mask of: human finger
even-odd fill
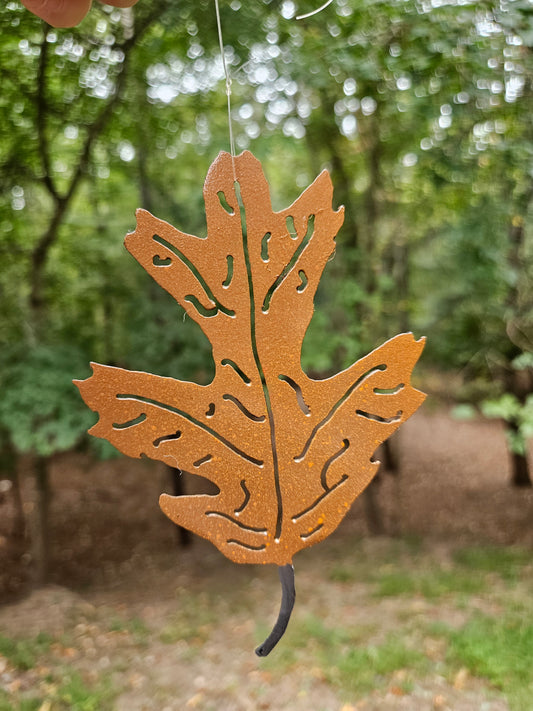
[[[136,4],[139,0],[102,0],[105,4],[110,5],[121,8],[125,8],[130,7]]]
[[[23,5],[31,12],[35,14],[49,24],[55,27],[72,27],[78,24],[85,16],[88,12],[91,6],[91,0],[22,0]],[[130,0],[123,0],[127,2]]]

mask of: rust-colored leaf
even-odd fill
[[[410,385],[410,373],[423,348],[423,339],[416,341],[411,334],[398,335],[344,371],[326,380],[313,380],[303,372],[300,361],[302,342],[313,312],[313,298],[323,270],[335,247],[334,238],[343,221],[343,210],[332,210],[332,184],[326,171],[287,209],[274,213],[261,165],[248,151],[235,158],[222,152],[210,168],[204,187],[208,237],[203,239],[185,233],[139,209],[137,230],[126,237],[126,247],[155,280],[175,298],[199,325],[211,342],[216,373],[211,384],[205,386],[154,375],[94,364],[92,377],[77,384],[86,403],[101,416],[91,433],[105,438],[126,455],[159,459],[212,480],[219,489],[219,494],[160,498],[161,509],[175,522],[212,541],[229,558],[235,562],[289,564],[297,551],[323,539],[337,527],[353,501],[371,480],[378,465],[370,460],[377,447],[418,408],[425,396]]]

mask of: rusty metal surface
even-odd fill
[[[231,560],[241,563],[290,563],[296,551],[322,540],[338,526],[351,504],[371,480],[379,466],[370,460],[377,447],[420,406],[425,396],[410,385],[410,374],[425,344],[408,333],[396,336],[346,370],[326,380],[312,380],[302,370],[300,360],[302,343],[313,312],[313,300],[323,268],[335,249],[334,239],[343,221],[343,209],[332,210],[332,184],[325,170],[287,210],[273,212],[268,187],[259,162],[248,151],[235,158],[221,152],[210,168],[204,187],[207,223],[207,239],[185,234],[141,209],[137,213],[137,229],[126,237],[125,246],[154,279],[176,299],[199,325],[212,344],[216,375],[208,386],[93,363],[93,376],[77,384],[86,403],[101,417],[90,433],[108,439],[116,448],[132,457],[145,455],[210,479],[219,488],[219,495],[161,496],[160,507],[175,522],[212,541]]]

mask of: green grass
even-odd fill
[[[513,711],[533,711],[533,617],[525,618],[509,611],[500,616],[475,614],[459,631],[441,626],[435,631],[448,641],[446,660],[453,669],[464,667],[474,676],[486,679],[497,689],[504,693]]]
[[[10,694],[0,689],[0,711],[38,711],[42,705],[42,699],[26,699],[15,702]]]
[[[412,572],[399,570],[380,574],[376,583],[375,595],[379,597],[404,596],[421,596],[427,599],[435,599],[445,595],[470,595],[479,593],[485,590],[487,586],[487,582],[482,576],[472,575],[464,571],[455,569],[451,570],[435,569],[427,571],[416,570]]]
[[[181,640],[199,644],[206,641],[212,627],[216,622],[216,606],[208,596],[204,595],[188,596],[179,601],[179,608],[172,616],[170,620],[159,632],[159,640],[166,644],[174,644]]]
[[[119,617],[113,617],[109,623],[109,630],[113,632],[126,632],[132,636],[137,644],[146,644],[150,635],[150,631],[144,622],[140,618],[136,617],[126,619]]]
[[[400,636],[390,635],[383,644],[372,646],[358,646],[343,650],[337,649],[323,659],[325,676],[328,681],[346,693],[353,694],[369,693],[377,687],[383,686],[390,678],[393,673],[401,670],[407,672],[406,681],[410,682],[410,677],[425,675],[429,667],[429,660],[423,653],[407,646]]]
[[[36,711],[42,707],[45,702],[49,702],[53,711],[111,711],[116,693],[107,677],[100,677],[95,684],[87,684],[79,673],[66,664],[54,665],[54,657],[50,654],[53,638],[43,633],[40,633],[33,638],[15,639],[0,634],[0,655],[6,658],[21,679],[25,677],[26,673],[42,665],[51,668],[46,677],[47,691],[43,694],[41,690],[29,696],[27,692],[17,691],[11,694],[0,690],[0,711]]]
[[[110,681],[104,677],[98,680],[96,684],[90,686],[86,684],[79,673],[72,671],[68,671],[62,679],[54,696],[53,708],[71,711],[112,711],[114,705],[113,703],[116,693],[112,688]]]
[[[375,630],[374,624],[356,628],[328,626],[316,615],[308,615],[303,620],[294,620],[278,649],[260,663],[262,668],[282,675],[290,672],[292,667],[303,661],[306,666],[320,667],[326,680],[344,694],[357,693],[366,693],[385,684],[395,671],[405,670],[420,674],[426,672],[429,662],[426,656],[417,650],[411,648],[398,636],[390,636],[380,645],[370,645],[367,641]],[[261,641],[269,631],[262,627],[257,632],[257,642]],[[407,676],[404,683],[409,686],[410,680]]]
[[[496,573],[505,580],[513,581],[520,577],[525,568],[533,564],[533,552],[518,548],[487,546],[484,547],[470,547],[457,550],[453,556],[455,562],[460,566],[474,572]]]
[[[34,639],[22,639],[18,640],[12,639],[0,634],[0,654],[4,657],[16,668],[22,671],[26,671],[34,667],[38,658],[49,650],[52,640],[50,636],[40,632]]]
[[[340,565],[335,565],[329,573],[329,579],[334,582],[338,582],[343,583],[353,582],[357,580],[357,571],[351,567]]]
[[[66,667],[57,669],[47,677],[48,689],[44,695],[25,697],[22,691],[10,694],[0,689],[0,711],[39,711],[48,702],[52,711],[113,711],[117,691],[113,688],[109,678],[103,677],[93,684],[87,684],[78,672]]]

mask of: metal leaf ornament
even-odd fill
[[[144,210],[137,211],[137,229],[126,237],[125,246],[143,267],[180,303],[211,341],[216,374],[208,386],[92,363],[93,376],[77,383],[85,403],[101,417],[90,433],[106,439],[126,455],[176,462],[180,468],[211,480],[219,488],[217,495],[161,496],[160,507],[172,521],[208,539],[226,556],[236,563],[273,563],[279,566],[284,595],[279,619],[270,637],[255,652],[266,656],[284,632],[294,600],[293,557],[297,551],[325,539],[337,527],[353,502],[375,475],[379,463],[371,461],[372,454],[421,404],[425,396],[410,385],[410,374],[425,344],[408,333],[396,336],[342,372],[323,381],[310,378],[301,368],[301,346],[313,312],[313,299],[323,270],[335,247],[335,237],[343,221],[343,209],[332,210],[332,182],[325,170],[288,209],[273,212],[268,185],[258,160],[248,151],[234,158],[222,151],[209,169],[204,188],[207,223],[206,239],[183,233]]]

